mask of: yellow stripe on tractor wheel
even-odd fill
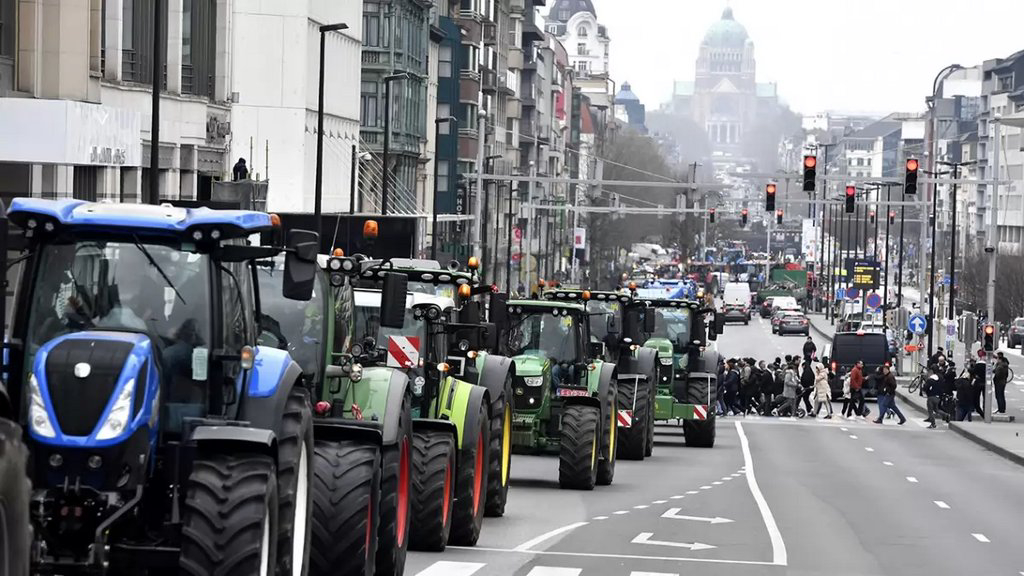
[[[617,411],[613,409],[610,412],[610,432],[609,455],[609,459],[613,460],[615,457],[617,426]]]
[[[502,486],[506,486],[508,483],[510,466],[511,452],[512,407],[508,403],[505,408],[503,423],[502,456]]]
[[[597,457],[598,452],[597,447],[597,436],[596,431],[593,436],[592,447],[592,461],[591,468],[592,472],[596,467]]]

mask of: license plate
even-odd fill
[[[583,389],[571,389],[563,388],[557,390],[557,396],[564,397],[572,397],[589,396],[589,390]]]
[[[535,415],[517,414],[513,416],[513,424],[532,424],[535,419]]]

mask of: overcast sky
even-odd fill
[[[797,112],[807,114],[825,110],[879,112],[924,110],[924,98],[938,70],[951,63],[974,65],[991,58],[1004,57],[1024,47],[1024,0],[730,0],[737,21],[744,25],[754,42],[758,82],[777,81],[780,95]],[[616,82],[629,81],[642,102],[651,110],[670,98],[673,79],[693,80],[698,48],[707,28],[721,17],[726,0],[593,0],[599,21],[608,27],[611,38],[611,73]]]

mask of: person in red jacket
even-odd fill
[[[850,418],[855,414],[862,417],[864,416],[864,407],[863,386],[864,382],[863,367],[863,362],[858,360],[852,369],[849,376],[850,380],[850,396],[843,408],[843,417]]]

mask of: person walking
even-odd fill
[[[1006,409],[1005,391],[1009,374],[1009,366],[1008,361],[1003,352],[998,352],[996,358],[996,363],[994,369],[994,377],[993,375],[995,397],[997,405],[997,413],[1005,415]]]
[[[741,390],[742,397],[741,401],[743,410],[745,415],[756,411],[759,405],[760,391],[760,386],[762,375],[762,370],[751,357],[746,360],[749,372],[747,379]]]
[[[798,403],[798,391],[800,384],[796,369],[796,364],[791,360],[786,366],[784,374],[784,383],[783,396],[787,401],[783,409],[788,412],[788,416],[797,417]]]
[[[803,346],[802,351],[804,359],[813,359],[816,355],[817,349],[811,337],[808,335]]]
[[[878,400],[879,404],[879,413],[878,418],[873,421],[877,424],[883,424],[884,418],[887,412],[891,411],[900,418],[898,425],[905,425],[906,419],[897,405],[895,396],[897,387],[897,383],[890,366],[887,363],[883,368],[883,378]]]
[[[863,362],[858,360],[848,375],[849,399],[844,405],[842,413],[844,417],[849,419],[855,416],[861,416],[863,411],[863,395],[862,391],[864,382],[863,367]],[[856,408],[860,402],[860,409]],[[844,390],[846,387],[846,383],[844,383]]]
[[[941,396],[943,388],[943,379],[940,373],[940,368],[934,364],[929,367],[930,374],[924,383],[925,392],[927,399],[927,405],[928,417],[925,421],[930,423],[929,428],[936,429],[936,416],[945,417],[940,408]]]
[[[955,383],[956,397],[955,420],[959,422],[965,420],[972,421],[972,415],[974,411],[974,393],[972,381],[971,377],[961,377],[956,379]]]
[[[971,358],[968,367],[968,372],[971,378],[972,390],[974,395],[973,406],[975,411],[980,417],[984,418],[984,407],[985,403],[984,392],[987,378],[986,367],[983,362],[979,362]]]
[[[812,364],[812,368],[815,374],[814,384],[813,382],[815,399],[814,404],[813,413],[816,418],[822,405],[827,406],[827,414],[823,419],[831,419],[833,415],[833,411],[831,401],[831,388],[828,379],[828,371],[822,363],[814,361]]]
[[[730,413],[736,414],[741,411],[738,405],[738,396],[740,385],[740,375],[738,370],[736,360],[730,359],[727,363],[725,378],[724,407],[724,412],[726,416]]]
[[[801,392],[800,396],[804,404],[805,411],[813,417],[816,417],[816,413],[812,409],[810,398],[814,391],[814,384],[816,376],[812,364],[812,359],[805,357],[803,362],[799,364],[799,379],[801,388]],[[793,363],[797,363],[796,358]]]
[[[758,362],[758,367],[760,371],[759,384],[759,390],[760,398],[762,403],[760,412],[763,416],[770,414],[771,408],[774,402],[775,396],[775,376],[772,370],[772,365],[767,365],[763,360]]]

